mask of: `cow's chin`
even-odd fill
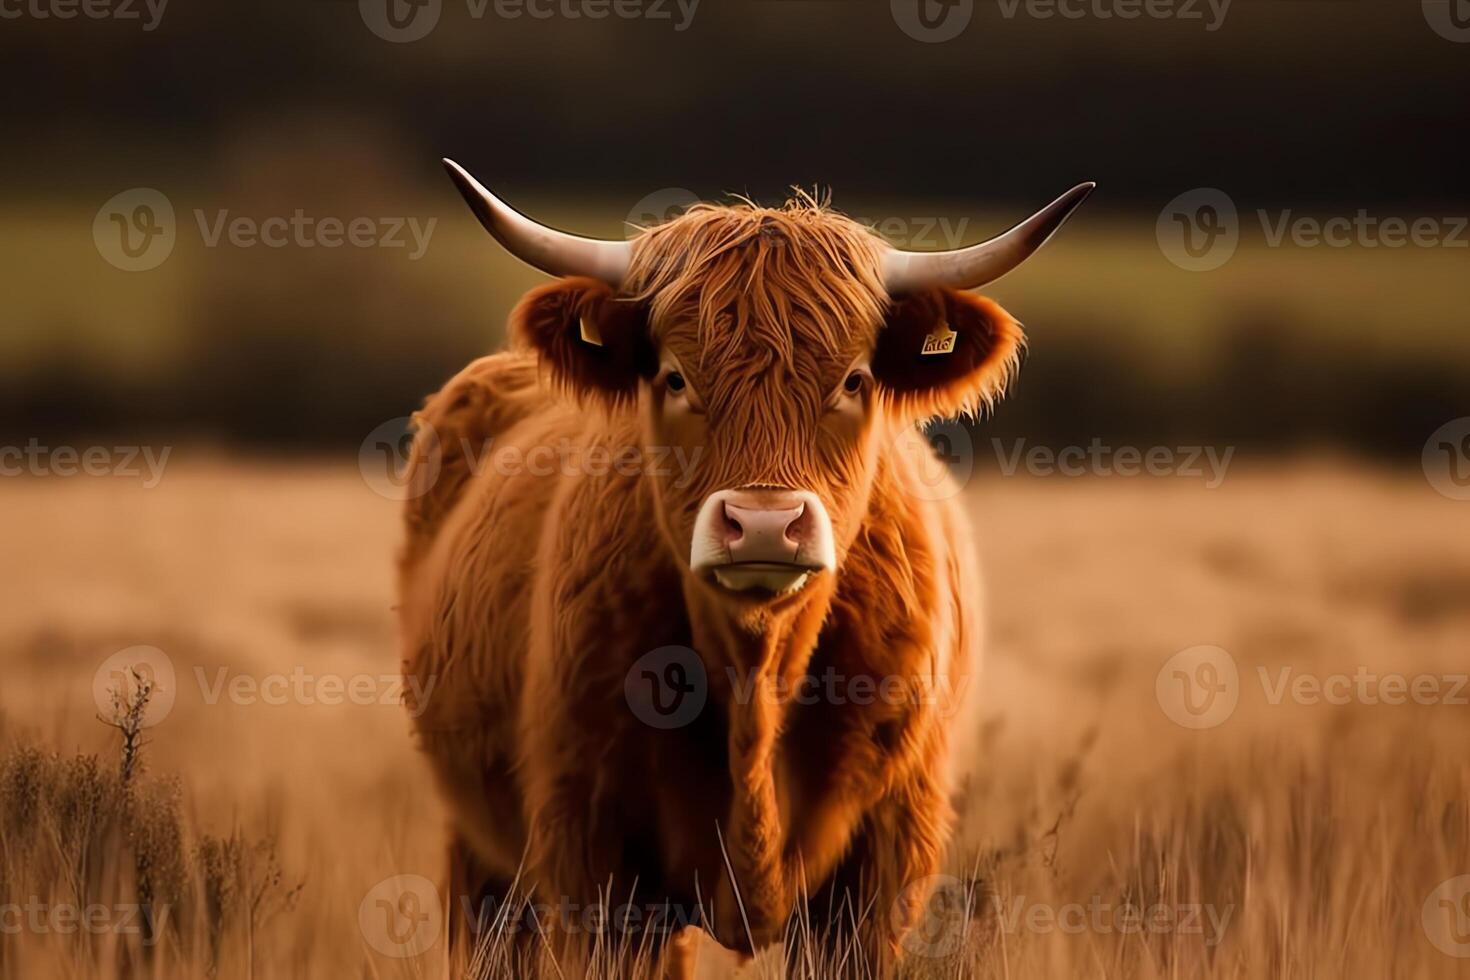
[[[755,600],[793,595],[801,591],[821,569],[785,563],[759,562],[750,562],[717,566],[708,569],[709,578],[721,589]]]

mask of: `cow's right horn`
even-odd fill
[[[938,287],[974,289],[993,281],[1016,267],[1043,245],[1097,186],[1090,181],[1075,186],[1029,218],[991,240],[964,248],[938,252],[918,252],[889,247],[883,254],[883,277],[887,291],[894,295]]]
[[[484,227],[513,255],[540,270],[554,276],[585,276],[601,280],[615,286],[620,285],[627,272],[632,247],[630,242],[601,240],[572,235],[543,225],[518,212],[495,196],[459,165],[446,158],[443,162],[451,178]]]

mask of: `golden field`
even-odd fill
[[[1470,900],[1451,879],[1470,874],[1470,693],[1455,680],[1470,670],[1470,504],[1438,496],[1417,471],[1381,471],[1342,461],[1236,461],[1217,490],[1194,478],[977,476],[966,491],[987,572],[990,632],[983,729],[965,735],[985,753],[984,777],[968,788],[952,872],[909,967],[918,977],[1470,977]],[[370,891],[394,875],[440,876],[444,821],[410,739],[391,679],[397,666],[391,606],[398,505],[372,492],[353,465],[246,463],[179,449],[156,489],[126,477],[8,477],[0,481],[0,526],[8,559],[0,572],[0,886],[3,977],[441,977],[443,941],[414,957],[385,956]],[[122,904],[137,888],[134,855],[158,844],[155,824],[100,825],[101,801],[176,822],[180,927],[153,947],[120,929],[69,930],[24,908]],[[146,733],[142,774],[121,791],[116,785],[119,733],[98,722],[93,677],[110,655],[139,644],[158,648],[175,669],[172,711]],[[1229,686],[1235,710],[1197,730],[1173,722],[1175,670]],[[1237,672],[1233,683],[1172,656],[1203,645],[1224,649]],[[368,677],[354,697],[333,697],[321,679]],[[1396,677],[1421,696],[1395,698]],[[749,971],[775,973],[768,957]]]

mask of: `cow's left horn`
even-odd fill
[[[615,286],[621,283],[627,272],[632,247],[630,242],[601,240],[572,235],[543,225],[521,214],[495,196],[453,160],[444,159],[443,163],[460,192],[485,228],[510,252],[523,261],[553,276],[585,276],[601,280]]]
[[[896,295],[936,287],[971,289],[991,282],[1015,268],[1043,245],[1095,188],[1094,181],[1075,186],[1034,215],[993,239],[965,248],[940,252],[913,252],[890,247],[883,255],[883,276],[887,292]]]

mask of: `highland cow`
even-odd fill
[[[934,461],[908,450],[926,421],[977,413],[1000,397],[1019,365],[1023,330],[997,303],[968,291],[1009,271],[1042,245],[1092,189],[1084,183],[995,240],[945,253],[904,252],[805,194],[778,208],[700,205],[627,241],[598,241],[549,229],[514,211],[448,160],[456,184],[489,232],[514,255],[558,278],[527,293],[510,316],[510,350],[475,361],[428,401],[418,419],[400,574],[405,671],[434,696],[415,708],[417,730],[452,816],[450,932],[461,955],[471,938],[460,910],[522,890],[552,909],[624,904],[693,911],[681,920],[745,955],[783,940],[794,914],[823,942],[847,942],[869,970],[886,971],[901,955],[947,845],[955,774],[978,735],[964,718],[980,656],[979,580],[962,506],[933,481]],[[568,974],[585,966],[591,937],[555,913],[538,921]],[[483,466],[487,452],[525,460],[571,446],[576,466]],[[663,971],[684,975],[692,932],[662,950]],[[698,709],[668,723],[649,715],[688,695]],[[658,453],[682,466],[650,466]]]

